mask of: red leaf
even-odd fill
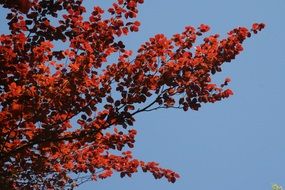
[[[210,29],[210,27],[208,25],[202,24],[198,27],[200,31],[204,33],[205,32],[209,31]]]

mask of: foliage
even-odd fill
[[[273,185],[272,186],[272,190],[283,190],[282,186],[280,186],[276,184],[275,184]]]
[[[220,40],[217,34],[205,37],[203,43],[194,48],[195,40],[209,30],[209,26],[202,24],[196,29],[188,25],[183,32],[168,38],[162,34],[157,34],[142,45],[134,56],[131,50],[126,49],[120,37],[139,30],[140,22],[135,19],[138,13],[138,7],[144,0],[118,0],[106,12],[98,6],[94,7],[88,20],[82,16],[87,11],[80,0],[30,0],[0,0],[0,4],[9,10],[7,17],[10,33],[0,36],[0,150],[0,187],[7,189],[25,189],[72,188],[88,180],[104,179],[110,177],[114,171],[120,173],[121,177],[130,176],[140,168],[145,172],[151,172],[156,179],[164,177],[172,183],[180,176],[171,170],[162,168],[155,162],[146,162],[133,158],[131,150],[134,146],[136,131],[132,126],[138,113],[167,108],[199,110],[201,104],[217,102],[233,94],[232,90],[224,88],[230,82],[228,78],[220,85],[211,82],[211,76],[220,71],[222,64],[233,60],[243,49],[242,44],[245,39],[264,28],[264,24],[253,24],[251,31],[244,27],[239,27],[229,32],[227,38]],[[116,62],[111,64],[108,60],[111,56],[116,58]],[[55,46],[56,41],[64,45]]]

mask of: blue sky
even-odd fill
[[[203,0],[199,1],[189,0],[146,0],[140,8],[139,20],[142,24],[140,32],[131,34],[126,40],[127,48],[135,51],[139,45],[157,33],[163,33],[169,36],[182,31],[186,25],[198,26],[202,23],[210,25],[213,33],[219,33],[223,35],[236,26],[245,26],[250,27],[253,22],[262,22],[266,23],[266,29],[246,41],[244,45],[245,51],[232,62],[224,65],[223,72],[216,76],[217,80],[230,76],[232,80],[230,87],[236,94],[230,98],[218,103],[204,105],[198,112],[192,111],[185,112],[176,110],[164,110],[138,115],[135,127],[138,131],[137,139],[134,153],[136,157],[146,161],[157,161],[164,167],[177,171],[182,176],[175,184],[171,184],[164,180],[155,180],[151,175],[140,172],[130,178],[121,179],[117,173],[111,178],[96,182],[87,183],[78,188],[78,190],[92,189],[117,190],[139,190],[152,189],[175,190],[268,190],[274,182],[285,186],[285,114],[284,110],[285,104],[284,97],[285,91],[284,86],[285,54],[284,49],[285,39],[284,34],[285,0],[241,0],[237,1],[229,0]],[[97,0],[95,3],[105,7],[113,1]],[[4,31],[1,26],[0,33]]]
[[[174,170],[180,173],[181,177],[175,184],[171,184],[164,180],[154,180],[151,175],[140,172],[131,178],[121,178],[116,173],[113,178],[93,183],[88,183],[77,189],[98,189],[111,190],[115,189],[134,190],[156,189],[171,190],[259,190],[266,190],[271,189],[271,184],[276,183],[285,186],[285,115],[284,86],[285,54],[284,49],[285,39],[284,34],[285,0],[241,0],[237,1],[229,0],[205,0],[201,1],[185,0],[147,0],[140,8],[139,20],[142,24],[140,32],[131,34],[126,40],[127,48],[135,50],[150,37],[158,33],[163,33],[169,36],[175,33],[181,32],[186,25],[197,26],[202,23],[209,24],[213,33],[219,33],[223,35],[236,26],[250,26],[255,22],[262,22],[266,23],[266,29],[257,35],[247,40],[245,44],[245,51],[234,61],[224,66],[223,72],[216,77],[217,80],[229,76],[233,79],[230,85],[236,95],[219,103],[205,105],[198,112],[190,111],[186,112],[175,110],[164,110],[138,115],[135,127],[138,133],[134,154],[138,158],[148,161],[157,161],[163,166]],[[105,6],[112,1],[98,0],[97,5]]]

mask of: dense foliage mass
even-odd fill
[[[122,177],[130,176],[140,168],[144,171],[152,173],[155,178],[164,178],[173,183],[180,175],[170,170],[162,168],[155,162],[146,162],[133,158],[131,150],[134,146],[136,131],[132,126],[138,113],[167,108],[198,110],[202,104],[217,102],[233,94],[231,90],[224,87],[231,81],[227,78],[223,84],[216,84],[211,81],[211,76],[220,71],[223,63],[232,61],[243,49],[242,44],[245,39],[264,28],[264,24],[253,24],[252,29],[239,27],[229,32],[227,38],[219,40],[218,34],[205,37],[203,43],[194,47],[195,40],[209,30],[209,26],[203,24],[196,28],[187,26],[183,32],[168,38],[162,34],[155,35],[142,45],[135,54],[126,48],[120,37],[139,30],[140,22],[135,19],[138,13],[138,7],[144,0],[118,0],[106,11],[96,5],[87,19],[83,14],[87,11],[80,0],[14,0],[16,1],[0,0],[0,4],[10,12],[6,16],[10,33],[0,35],[0,185],[1,189],[25,189],[72,188],[88,180],[104,179],[111,176],[114,171],[120,173]],[[108,59],[111,56],[117,60],[112,64]]]

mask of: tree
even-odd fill
[[[181,34],[174,34],[170,39],[159,33],[140,46],[135,55],[126,48],[120,37],[139,30],[140,22],[135,19],[138,13],[138,7],[144,0],[118,0],[105,12],[100,6],[95,6],[89,18],[84,20],[83,13],[87,12],[81,0],[33,0],[35,1],[19,0],[14,1],[0,0],[0,4],[9,10],[7,17],[10,34],[1,34],[0,41],[0,128],[0,187],[7,189],[73,188],[88,180],[104,179],[111,176],[114,171],[120,173],[121,177],[130,176],[140,168],[145,172],[151,172],[156,179],[164,177],[172,183],[180,176],[171,170],[162,168],[155,162],[146,162],[133,158],[131,150],[134,146],[136,131],[133,126],[136,114],[162,109],[198,110],[202,104],[217,102],[234,94],[231,90],[226,88],[231,79],[226,78],[223,84],[216,84],[211,81],[211,77],[220,70],[223,64],[232,60],[243,50],[242,44],[245,39],[264,28],[264,24],[254,23],[250,31],[244,27],[238,27],[229,32],[227,38],[220,40],[218,34],[205,37],[203,43],[194,47],[196,40],[210,29],[208,25],[202,24],[196,29],[188,25]],[[111,64],[108,60],[111,56],[116,58],[116,62]],[[61,42],[64,46],[54,46],[55,41]]]
[[[272,186],[272,190],[283,190],[282,186],[280,186],[277,184],[273,184]]]

